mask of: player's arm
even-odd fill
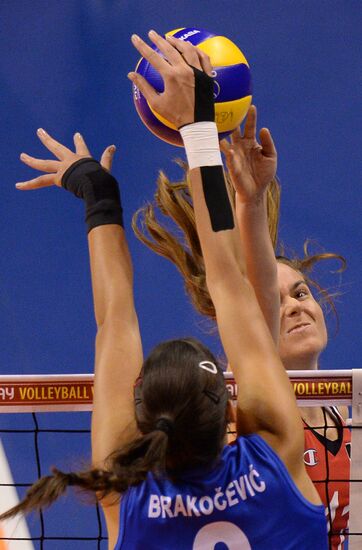
[[[161,51],[167,60],[157,54],[139,38],[132,39],[138,51],[161,73],[165,83],[165,91],[159,95],[139,74],[131,73],[130,78],[141,90],[152,108],[180,128],[187,152],[197,228],[205,261],[207,284],[216,309],[218,326],[225,351],[239,387],[238,408],[238,433],[260,432],[281,455],[290,464],[292,454],[300,467],[303,447],[303,433],[299,414],[289,380],[280,361],[271,336],[247,276],[243,250],[233,210],[226,190],[216,130],[208,134],[208,122],[214,118],[207,105],[206,99],[210,101],[210,87],[203,71],[193,71],[192,66],[210,73],[212,69],[207,58],[190,44],[171,38],[165,40],[156,34],[150,34],[151,39]],[[196,126],[190,123],[201,122]]]
[[[137,319],[133,299],[132,267],[122,222],[122,212],[117,182],[108,171],[110,169],[114,148],[107,148],[99,163],[92,158],[82,137],[77,133],[74,138],[76,153],[63,146],[42,130],[37,133],[42,142],[55,156],[55,160],[41,160],[22,154],[21,159],[31,167],[47,173],[29,181],[17,184],[18,188],[24,190],[36,189],[52,185],[62,186],[84,201],[86,210],[94,303],[97,326],[94,397],[94,406],[92,420],[92,457],[95,466],[102,466],[104,461],[112,451],[129,440],[134,430],[133,385],[142,364],[142,351]]]
[[[222,169],[212,175],[209,167],[196,167],[190,170],[190,177],[196,224],[205,263],[207,287],[215,307],[217,324],[225,352],[238,387],[237,410],[237,434],[259,433],[275,450],[283,460],[301,491],[311,502],[320,503],[317,494],[306,474],[303,462],[304,436],[299,412],[289,379],[283,366],[251,283],[248,278],[243,248],[234,212],[228,199]],[[216,177],[219,191],[215,191]],[[214,200],[210,201],[210,194],[214,194]]]
[[[207,285],[215,307],[217,323],[223,346],[238,387],[237,414],[237,430],[239,434],[260,433],[283,457],[289,463],[291,454],[301,460],[304,441],[300,417],[295,398],[287,375],[283,367],[269,330],[256,298],[254,289],[247,276],[240,237],[230,202],[229,207],[232,214],[234,227],[216,231],[212,230],[213,217],[221,214],[210,210],[205,199],[205,185],[202,174],[203,170],[196,168],[190,171],[190,176],[197,229],[205,261]]]
[[[277,164],[277,154],[269,129],[262,128],[259,134],[260,144],[256,138],[256,108],[253,104],[248,112],[242,134],[239,128],[232,133],[231,142],[224,140],[221,144],[222,150],[225,154],[226,163],[235,191],[235,214],[239,229],[243,248],[247,275],[255,291],[258,302],[275,343],[278,343],[280,326],[280,299],[277,276],[277,267],[274,250],[270,235],[267,207],[267,188],[275,177]]]
[[[116,449],[128,443],[135,436],[136,428],[134,411],[133,386],[142,366],[142,348],[137,317],[135,310],[133,296],[133,277],[131,261],[124,230],[120,225],[113,224],[96,227],[90,231],[88,236],[95,314],[97,325],[94,392],[92,422],[92,457],[94,465],[102,467],[105,459]],[[109,541],[109,548],[114,548],[118,536],[119,526],[119,495],[110,494],[101,501],[106,519]]]
[[[88,236],[95,312],[97,325],[95,369],[94,402],[92,420],[92,450],[93,460],[96,465],[101,465],[111,452],[127,443],[135,434],[136,427],[134,411],[133,386],[142,365],[142,348],[137,317],[134,305],[133,292],[133,277],[131,261],[124,230],[121,225],[101,225],[91,230]]]

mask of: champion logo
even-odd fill
[[[304,452],[304,463],[308,466],[315,466],[318,464],[317,453],[316,449],[309,449]]]

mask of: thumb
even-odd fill
[[[101,163],[102,167],[109,171],[111,171],[113,159],[116,149],[115,145],[111,145],[106,148],[103,153],[100,160],[100,165]]]

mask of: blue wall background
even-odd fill
[[[217,352],[221,351],[215,335],[206,334],[184,293],[181,279],[171,264],[152,254],[135,239],[129,226],[132,213],[152,196],[159,167],[175,178],[181,174],[171,160],[183,152],[158,140],[143,127],[132,104],[131,86],[126,76],[139,59],[129,40],[133,31],[144,37],[151,27],[160,32],[183,26],[195,26],[225,35],[240,45],[250,64],[260,125],[271,128],[279,153],[278,173],[282,186],[281,239],[300,253],[306,237],[317,240],[326,250],[342,253],[348,259],[348,269],[341,280],[343,295],[338,306],[341,327],[336,337],[332,322],[329,346],[322,359],[322,368],[360,368],[361,254],[361,188],[359,167],[361,63],[360,52],[361,2],[352,0],[301,0],[201,1],[189,0],[174,2],[147,0],[137,3],[126,0],[67,0],[49,2],[45,0],[2,0],[0,6],[1,166],[0,209],[1,239],[0,270],[0,361],[2,373],[84,373],[92,371],[94,325],[82,204],[57,187],[28,193],[15,191],[14,183],[35,177],[35,173],[18,160],[21,151],[42,158],[45,153],[34,132],[41,126],[70,147],[74,131],[83,133],[94,156],[98,158],[104,147],[114,142],[118,149],[113,171],[121,184],[129,242],[135,266],[135,290],[145,351],[162,339],[191,334],[201,338]],[[54,463],[59,452],[46,451],[44,461]],[[327,286],[338,284],[338,277],[326,275],[323,281]],[[19,454],[11,441],[7,445],[8,453]],[[71,456],[78,454],[78,446],[70,447]],[[66,548],[53,543],[49,548]]]

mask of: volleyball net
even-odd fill
[[[89,462],[90,452],[90,415],[93,399],[93,375],[0,375],[0,513],[16,504],[34,480],[48,473],[51,466],[55,465],[65,470],[78,469]],[[344,405],[350,407],[348,426],[343,428],[351,432],[351,462],[349,480],[342,476],[331,477],[327,462],[326,474],[314,483],[321,483],[332,501],[326,513],[328,521],[332,523],[334,510],[338,505],[338,491],[331,496],[328,491],[332,484],[349,483],[350,502],[349,509],[349,531],[343,532],[341,549],[357,550],[362,548],[362,429],[362,370],[344,370],[340,371],[294,371],[288,373],[299,407],[338,407]],[[70,490],[68,496],[63,498],[48,510],[32,515],[28,519],[14,518],[0,524],[0,550],[67,550],[76,547],[80,550],[94,548],[105,550],[107,546],[106,530],[98,506],[90,504],[81,507],[78,496],[74,496]],[[237,398],[237,387],[231,373],[225,373],[226,384],[233,400]],[[312,461],[316,458],[311,448],[306,460]],[[326,425],[317,428],[328,430]],[[344,512],[348,514],[348,506]]]

